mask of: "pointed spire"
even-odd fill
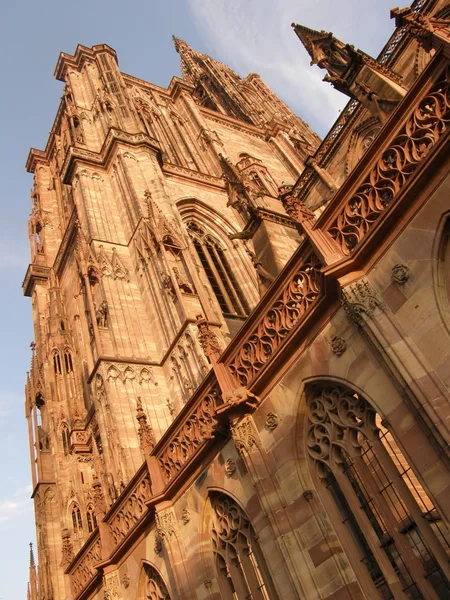
[[[173,35],[172,34],[172,38],[176,50],[179,54],[184,50],[190,47],[188,45],[184,40]]]
[[[299,24],[292,23],[291,25],[293,28],[296,34],[310,55],[313,61],[315,60],[314,44],[320,40],[330,39],[333,37],[331,33],[323,30],[319,31],[311,29]]]
[[[29,578],[27,598],[30,600],[37,600],[37,575],[35,562],[33,548],[33,544],[31,543],[29,544],[30,550],[30,557],[29,574]]]
[[[35,566],[35,562],[33,549],[33,545],[30,541],[29,548],[30,546],[30,569],[33,568],[34,570]]]

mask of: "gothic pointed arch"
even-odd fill
[[[362,393],[346,383],[329,379],[310,382],[306,388],[305,444],[309,465],[317,490],[350,562],[367,596],[384,599],[393,598],[447,598],[450,593],[450,581],[447,554],[450,542],[449,533],[429,496],[409,464],[387,423]]]
[[[70,431],[67,422],[63,421],[61,424],[60,429],[60,436],[63,449],[64,455],[68,456],[71,452]]]
[[[265,558],[260,547],[258,538],[246,513],[240,505],[230,496],[222,492],[214,491],[210,493],[211,514],[210,527],[212,550],[217,578],[223,600],[231,600],[238,598],[252,598],[256,600],[274,600],[278,598]]]
[[[69,508],[71,525],[75,535],[78,536],[83,533],[83,521],[80,507],[77,502],[72,502]]]
[[[232,244],[228,237],[231,233],[236,233],[236,229],[220,214],[196,199],[189,198],[178,202],[180,213],[186,225],[196,256],[213,291],[224,317],[243,317],[249,314],[251,308],[257,300],[256,291],[256,285],[252,285],[254,281],[254,273],[249,264],[249,259],[240,246]]]
[[[156,568],[156,567],[148,562],[143,562],[139,586],[138,599],[141,600],[171,600],[172,597],[165,581],[161,573]]]

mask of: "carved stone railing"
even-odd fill
[[[163,444],[158,444],[155,452],[165,480],[167,482],[171,481],[183,467],[198,451],[205,442],[216,436],[218,425],[218,421],[215,415],[217,403],[220,395],[216,383],[211,381],[206,385],[201,387],[190,403],[187,411],[182,411],[185,417],[180,419],[179,424],[169,435]]]
[[[71,582],[73,598],[76,599],[93,581],[99,573],[95,567],[101,560],[101,544],[99,534],[98,533],[83,547],[75,558],[70,567],[69,573],[71,576]]]
[[[116,548],[128,535],[141,520],[147,511],[146,501],[151,497],[151,487],[150,476],[147,469],[145,465],[136,476],[135,481],[131,481],[125,492],[114,507],[114,511],[106,516],[106,520],[111,533],[111,541],[113,548]]]
[[[297,327],[308,311],[316,302],[322,293],[322,278],[321,271],[322,265],[309,246],[305,246],[303,250],[296,260],[296,268],[288,274],[287,280],[279,282],[281,288],[270,303],[255,321],[250,331],[231,354],[224,361],[237,383],[248,387],[252,380],[273,356],[293,329]]]
[[[341,206],[333,211],[336,215],[327,228],[330,235],[336,240],[344,255],[349,255],[352,251],[379,219],[382,214],[395,203],[400,192],[436,145],[448,130],[450,123],[450,67],[446,66],[432,84],[412,106],[404,118],[402,127],[383,137],[384,145],[379,150],[379,158],[370,167],[354,190],[345,194]]]

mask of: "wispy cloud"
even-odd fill
[[[326,131],[337,116],[339,111],[346,103],[347,99],[322,82],[323,74],[319,69],[310,67],[308,55],[290,28],[290,24],[298,10],[298,0],[285,0],[281,3],[270,0],[213,0],[187,0],[200,33],[214,57],[225,62],[237,70],[242,76],[250,72],[258,72],[270,87],[301,116],[322,131]]]
[[[11,269],[20,269],[24,271],[29,261],[29,254],[27,253],[26,242],[25,243],[22,237],[3,236],[0,242],[0,270]]]
[[[0,501],[0,524],[4,524],[13,520],[22,515],[32,512],[33,508],[33,504],[30,498],[32,488],[31,484],[16,490],[10,497]]]

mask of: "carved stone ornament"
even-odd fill
[[[168,543],[172,538],[178,538],[178,533],[176,516],[173,508],[169,508],[164,510],[156,512],[156,523],[159,536],[164,543]]]
[[[270,412],[267,415],[267,417],[265,422],[265,426],[268,430],[272,431],[276,429],[280,422],[280,418],[279,417],[276,413]]]
[[[209,324],[203,316],[199,314],[196,318],[197,319],[198,335],[198,340],[205,355],[210,361],[213,359],[217,360],[222,351],[219,341],[215,333],[209,329]]]
[[[387,307],[384,302],[366,278],[361,279],[343,289],[341,303],[349,319],[359,326],[364,323],[364,315],[369,318],[373,313],[376,307],[383,310]]]
[[[259,446],[259,435],[252,418],[247,416],[232,424],[230,428],[233,440],[237,450],[241,457],[248,453]]]
[[[333,353],[337,356],[339,357],[343,355],[347,349],[347,345],[346,340],[339,336],[334,336],[329,340],[329,344]]]
[[[121,597],[120,594],[120,581],[118,571],[114,571],[109,573],[105,573],[103,576],[103,584],[104,600],[117,600]]]
[[[391,280],[395,283],[399,285],[403,285],[410,279],[411,272],[408,266],[403,264],[397,264],[392,268],[391,275]]]
[[[224,469],[227,476],[227,477],[231,477],[235,472],[237,467],[236,468],[236,464],[230,457],[225,463]]]
[[[303,496],[309,503],[312,499],[313,497],[313,491],[308,489],[303,492]]]
[[[65,567],[71,563],[74,557],[74,550],[69,529],[66,528],[62,530],[62,547],[61,554],[62,552],[62,557],[60,565],[61,567]]]
[[[162,540],[159,534],[156,534],[155,536],[154,549],[155,554],[159,555],[162,552],[163,548]]]
[[[138,430],[138,434],[140,442],[141,449],[145,457],[152,451],[155,446],[156,441],[153,430],[147,422],[147,417],[144,412],[142,405],[142,401],[140,397],[138,397],[136,407],[136,418],[139,424]]]
[[[131,581],[129,575],[126,573],[125,573],[122,578],[122,584],[125,589],[127,589],[130,585]]]
[[[97,477],[95,473],[92,478],[93,480],[92,486],[93,490],[93,496],[94,508],[97,519],[99,522],[107,512],[107,508],[105,498],[103,492],[101,483]]]
[[[186,525],[191,519],[191,515],[190,511],[186,508],[182,510],[181,521]]]
[[[244,386],[240,386],[240,387],[225,391],[223,394],[223,399],[226,406],[231,407],[235,407],[244,404],[252,408],[257,408],[260,401],[259,398],[252,393]]]

